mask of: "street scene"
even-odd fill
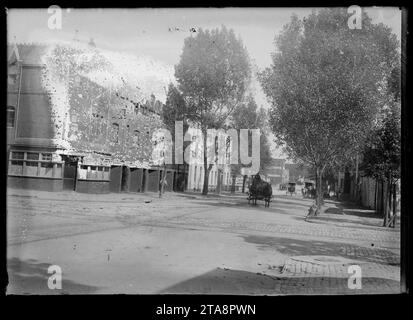
[[[84,9],[62,8],[57,5],[42,9],[8,9],[7,182],[7,295],[124,294],[342,295],[403,293],[400,232],[402,217],[400,174],[401,144],[401,9],[389,7],[309,8],[135,9]]]

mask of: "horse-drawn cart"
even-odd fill
[[[253,181],[248,193],[248,202],[250,205],[251,201],[255,205],[257,204],[257,200],[264,200],[265,204],[265,207],[269,207],[272,197],[272,188],[271,184],[261,179],[260,175],[258,173],[255,177],[254,175]]]
[[[293,194],[296,194],[296,183],[292,182],[291,182],[287,184],[289,185],[288,186],[286,194],[290,193],[292,197]]]

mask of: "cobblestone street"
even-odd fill
[[[322,216],[307,221],[303,220],[312,201],[296,196],[276,195],[268,209],[260,202],[258,206],[249,205],[244,194],[211,196],[205,197],[198,194],[165,193],[161,199],[155,193],[139,194],[125,193],[93,196],[71,192],[54,193],[8,189],[8,267],[10,280],[9,293],[58,293],[47,289],[47,266],[54,264],[62,266],[64,276],[62,293],[106,292],[139,293],[225,293],[248,294],[321,294],[400,293],[400,228],[391,229],[381,227],[382,220],[371,211],[332,201],[326,201],[326,209]],[[350,265],[359,265],[362,272],[362,289],[352,289],[348,287]],[[94,275],[86,276],[84,270],[95,270]],[[108,276],[115,273],[120,276]]]

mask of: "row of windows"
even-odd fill
[[[8,169],[10,175],[29,176],[39,177],[43,177],[62,178],[62,164],[58,163],[45,163],[37,162],[21,161],[13,160],[9,162],[9,171]]]
[[[25,176],[36,177],[40,177],[61,178],[63,173],[62,168],[62,162],[52,162],[52,154],[50,153],[33,152],[19,151],[11,151],[10,154],[8,172],[11,175]]]
[[[81,165],[80,165],[78,169],[78,177],[79,179],[92,180],[107,180],[107,182],[110,178],[110,167],[106,166]]]
[[[29,160],[48,161],[52,161],[52,154],[50,153],[29,152],[21,151],[12,151],[10,154],[10,160]]]
[[[111,141],[115,143],[118,143],[119,141],[119,124],[117,123],[112,123],[113,136],[112,137]],[[139,130],[135,130],[133,131],[132,140],[134,144],[138,144],[139,142],[139,136],[140,132]],[[126,126],[128,134],[130,134],[130,126],[128,125]],[[145,133],[149,135],[150,132],[148,131]]]

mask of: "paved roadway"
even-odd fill
[[[248,205],[244,195],[206,198],[195,194],[165,194],[161,200],[154,194],[132,194],[88,195],[69,192],[54,193],[14,190],[8,189],[8,268],[10,280],[8,293],[36,293],[49,294],[72,293],[237,293],[241,294],[368,293],[399,292],[400,239],[398,230],[381,228],[381,221],[369,211],[332,202],[327,203],[326,213],[318,219],[303,221],[311,201],[300,197],[277,194],[269,208]],[[361,290],[348,290],[348,275],[344,267],[333,262],[341,258],[359,264],[363,272],[363,286]],[[63,290],[49,290],[47,286],[47,267],[58,264],[63,270]],[[330,257],[331,265],[327,262],[317,268],[304,257]]]

